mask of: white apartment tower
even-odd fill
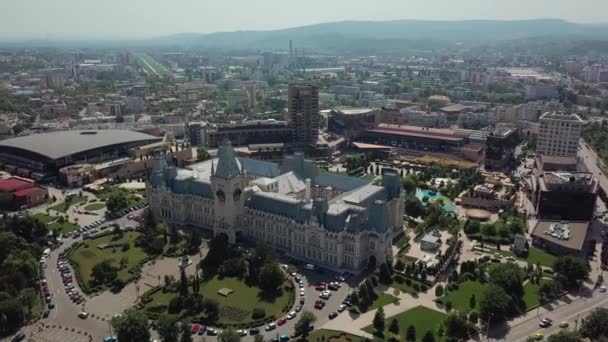
[[[552,156],[576,157],[580,137],[583,123],[582,119],[577,114],[567,114],[561,113],[550,112],[543,114],[540,118],[540,127],[538,137],[536,150],[537,154]]]

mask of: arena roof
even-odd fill
[[[9,147],[28,151],[42,155],[50,159],[58,159],[70,155],[107,146],[151,140],[160,140],[161,138],[147,134],[128,130],[69,130],[29,135],[0,141],[0,148]]]

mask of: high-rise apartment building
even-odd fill
[[[318,87],[313,85],[304,85],[290,84],[288,92],[288,101],[289,121],[291,126],[294,131],[293,140],[294,143],[303,143],[314,144],[317,140],[319,132],[319,96]]]
[[[577,114],[567,114],[561,113],[549,112],[544,114],[540,118],[540,127],[538,137],[536,152],[542,155],[553,156],[576,157],[583,121]]]

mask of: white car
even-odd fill
[[[300,296],[305,296],[305,292],[304,289],[301,289],[300,292]]]
[[[246,336],[247,336],[247,331],[243,329],[240,329],[235,332],[241,336],[241,337]]]
[[[290,312],[287,316],[287,319],[290,320],[296,317],[297,314],[296,311],[294,311]]]
[[[606,286],[600,286],[599,291],[603,293],[607,291],[607,290]]]
[[[276,327],[276,323],[272,322],[268,324],[265,328],[266,331],[270,331],[275,329]]]
[[[83,311],[79,313],[78,316],[78,317],[82,319],[86,319],[88,317],[88,313]]]

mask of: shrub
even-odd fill
[[[253,310],[251,313],[251,318],[256,319],[260,319],[266,317],[266,310],[265,310],[262,308],[253,308]]]
[[[451,311],[453,307],[453,303],[449,300],[445,302],[445,308],[446,312],[450,312]]]
[[[173,298],[172,298],[169,304],[168,308],[168,312],[172,314],[176,314],[181,312],[183,307],[183,302],[181,297],[177,296]]]
[[[129,250],[130,249],[130,245],[129,242],[125,242],[122,246],[122,252],[125,252]]]
[[[435,293],[436,297],[441,297],[443,295],[444,289],[442,285],[440,283],[435,289]]]
[[[472,311],[469,315],[469,321],[473,324],[477,324],[479,317],[478,318],[478,313],[476,311]]]
[[[394,278],[395,282],[399,283],[397,284],[401,284],[405,281],[404,277],[400,276],[401,275],[396,275]]]

